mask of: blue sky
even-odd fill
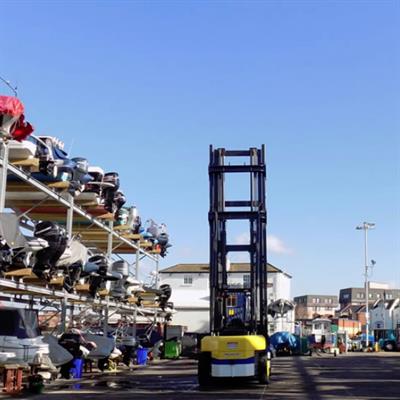
[[[161,267],[183,262],[206,262],[208,258],[208,144],[230,148],[246,148],[266,144],[268,165],[269,261],[293,275],[293,295],[306,293],[337,294],[339,288],[362,285],[363,255],[363,236],[354,226],[365,220],[378,224],[370,234],[370,257],[378,261],[372,279],[400,286],[400,150],[399,127],[400,86],[399,67],[400,6],[397,1],[234,1],[146,1],[28,2],[2,0],[0,75],[18,84],[20,97],[24,101],[29,119],[36,126],[36,133],[54,135],[64,140],[74,156],[86,156],[91,164],[120,172],[123,189],[131,204],[137,205],[144,219],[151,217],[168,225],[174,246]],[[238,240],[245,232],[236,226],[231,236]]]

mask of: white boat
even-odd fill
[[[37,147],[36,144],[29,140],[18,141],[14,140],[9,140],[9,158],[11,161],[16,160],[22,160],[33,159],[35,156]]]
[[[0,310],[0,353],[13,353],[16,355],[6,360],[12,363],[31,363],[39,355],[49,355],[49,345],[43,341],[43,339],[38,328],[38,322],[36,310],[5,308]]]

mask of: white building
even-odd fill
[[[169,284],[172,289],[172,295],[171,299],[177,312],[173,318],[173,324],[186,326],[188,332],[205,333],[209,331],[209,301],[210,297],[209,286],[209,264],[179,264],[160,271],[159,279],[161,284]],[[291,276],[271,264],[268,264],[268,303],[281,299],[291,300]],[[246,287],[250,282],[250,267],[248,263],[231,263],[229,268],[228,279],[228,283],[230,287]],[[289,312],[286,316],[273,319],[269,316],[269,332],[282,331],[294,332],[294,312]]]
[[[386,300],[382,298],[377,300],[371,308],[370,311],[370,317],[371,329],[400,329],[400,298]]]

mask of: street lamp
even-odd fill
[[[366,347],[369,347],[369,297],[368,276],[368,271],[369,267],[368,264],[368,260],[367,233],[369,229],[374,229],[375,227],[375,223],[363,222],[363,224],[356,227],[357,230],[364,230],[364,245],[365,267],[365,287],[366,309]]]

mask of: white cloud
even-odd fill
[[[274,235],[267,235],[267,248],[269,252],[280,254],[291,254],[292,250],[286,246],[286,245],[281,239]]]
[[[281,239],[274,235],[267,235],[267,248],[268,252],[279,254],[290,254],[293,252],[292,251]],[[249,233],[245,232],[244,232],[235,237],[235,244],[248,244],[249,242]]]

